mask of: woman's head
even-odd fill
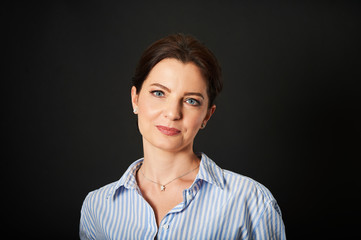
[[[145,149],[151,146],[156,148],[174,152],[188,150],[192,150],[194,139],[200,129],[204,128],[217,107],[213,103],[222,86],[220,72],[220,68],[213,54],[197,40],[190,36],[179,34],[169,36],[158,41],[151,45],[143,54],[136,70],[131,91],[131,97],[134,113],[138,115],[138,127],[143,139],[143,145]]]
[[[181,34],[173,34],[175,35],[170,35],[155,42],[145,50],[138,64],[131,84],[136,88],[137,93],[139,93],[145,80],[156,64],[166,58],[175,59],[184,63],[194,63],[199,69],[203,76],[203,77],[207,84],[207,92],[209,100],[208,108],[214,104],[215,99],[222,89],[221,70],[217,60],[210,50],[207,48],[200,42],[192,36]]]

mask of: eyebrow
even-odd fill
[[[149,86],[156,86],[161,88],[168,92],[171,92],[171,90],[165,86],[161,84],[157,83],[154,83]],[[184,94],[186,95],[184,96],[194,95],[198,96],[204,99],[204,98],[203,94],[202,94],[198,92],[188,92]]]

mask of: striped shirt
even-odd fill
[[[81,212],[80,227],[80,239],[87,239],[268,239],[286,239],[284,224],[282,220],[281,211],[269,190],[259,183],[247,177],[220,168],[209,158],[202,153],[199,171],[192,185],[183,191],[183,201],[165,215],[158,228],[153,210],[147,201],[143,198],[136,181],[135,175],[144,160],[140,159],[132,164],[124,174],[119,181],[109,184],[88,194],[84,201]]]

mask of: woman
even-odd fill
[[[131,101],[134,111],[138,118],[138,125],[143,141],[144,158],[133,163],[118,181],[105,186],[88,194],[83,204],[80,225],[80,239],[252,239],[285,239],[285,232],[280,210],[274,198],[264,186],[249,178],[220,168],[203,153],[195,154],[193,150],[193,142],[199,130],[205,127],[215,110],[214,100],[222,88],[220,67],[214,55],[203,45],[193,37],[180,34],[174,34],[157,41],[144,52],[136,69],[131,92]]]

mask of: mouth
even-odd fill
[[[169,128],[164,126],[158,125],[156,126],[160,132],[168,136],[173,136],[179,134],[181,131],[179,129],[173,128]]]

